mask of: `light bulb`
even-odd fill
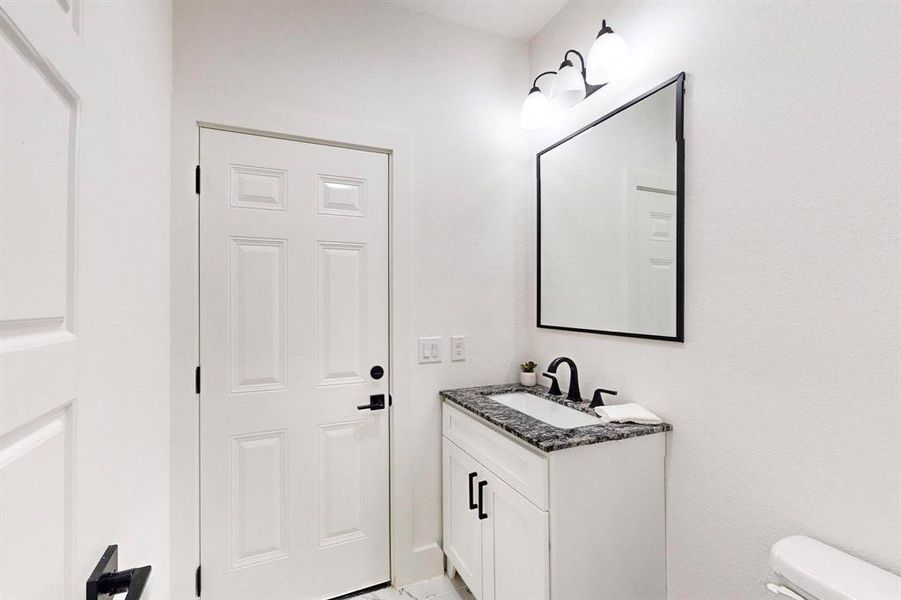
[[[585,82],[580,71],[575,68],[570,60],[565,60],[561,65],[553,83],[550,95],[550,106],[554,109],[565,109],[573,107],[585,98],[586,94]]]
[[[588,82],[594,85],[600,85],[605,84],[621,75],[624,71],[627,65],[629,57],[628,48],[622,37],[615,33],[604,23],[603,27],[595,41],[589,53],[586,69],[586,77]]]
[[[550,112],[550,107],[548,99],[537,86],[532,88],[523,103],[521,111],[520,125],[523,129],[532,130],[542,127],[546,122]]]

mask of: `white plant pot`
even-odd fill
[[[535,386],[537,381],[537,373],[533,372],[529,373],[524,372],[520,372],[520,379],[521,385],[528,387]]]

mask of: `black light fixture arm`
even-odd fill
[[[574,66],[572,62],[569,58],[570,53],[576,54],[579,58],[581,66],[580,72],[586,87],[586,98],[603,87],[607,83],[599,85],[594,85],[587,82],[587,74],[586,63],[583,55],[577,49],[570,49],[565,52],[564,59],[560,67],[561,71],[566,66]],[[612,32],[604,22],[602,33],[607,29]]]
[[[564,58],[564,63],[568,62],[571,66],[572,62],[568,58],[569,54],[572,53],[576,54],[579,58],[581,65],[581,71],[584,78],[586,71],[586,65],[585,60],[582,54],[578,50],[570,49],[565,52]]]
[[[546,71],[542,73],[541,73],[534,78],[532,88],[530,91],[530,93],[534,91],[540,91],[540,90],[537,86],[538,79],[542,77],[543,76],[551,74],[555,74],[558,72],[554,71]]]

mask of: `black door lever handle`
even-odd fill
[[[104,600],[111,599],[114,595],[127,592],[124,600],[139,600],[146,585],[151,572],[151,566],[149,565],[137,568],[118,571],[118,545],[109,545],[86,583],[86,600]]]
[[[370,395],[370,403],[366,405],[358,405],[357,408],[359,410],[363,410],[367,409],[372,410],[381,410],[385,408],[385,394],[376,394],[374,395]]]

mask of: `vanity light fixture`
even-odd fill
[[[598,90],[623,71],[628,59],[628,50],[624,40],[606,24],[606,20],[602,20],[602,27],[591,49],[587,62],[581,53],[574,49],[567,50],[558,71],[546,71],[536,77],[528,95],[522,105],[520,122],[521,128],[529,130],[538,129],[546,123],[551,109],[564,110],[574,106]],[[546,75],[556,75],[552,84],[549,97],[545,95],[537,85],[538,79]],[[577,68],[569,58],[570,54],[575,54],[579,58],[581,70]]]
[[[623,72],[629,58],[627,45],[621,36],[615,33],[611,27],[607,26],[606,20],[602,20],[602,27],[589,52],[586,81],[592,84],[603,85]]]
[[[572,49],[567,51],[555,77],[551,88],[550,101],[551,107],[555,109],[567,109],[573,107],[584,99],[586,95],[585,63],[581,53]],[[571,52],[578,55],[582,67],[581,71],[577,70],[568,56]]]
[[[547,71],[540,74],[534,79],[532,87],[522,106],[520,120],[520,125],[523,129],[532,130],[542,127],[546,122],[550,112],[550,104],[548,99],[537,85],[538,79],[546,75],[556,74],[556,71]]]

